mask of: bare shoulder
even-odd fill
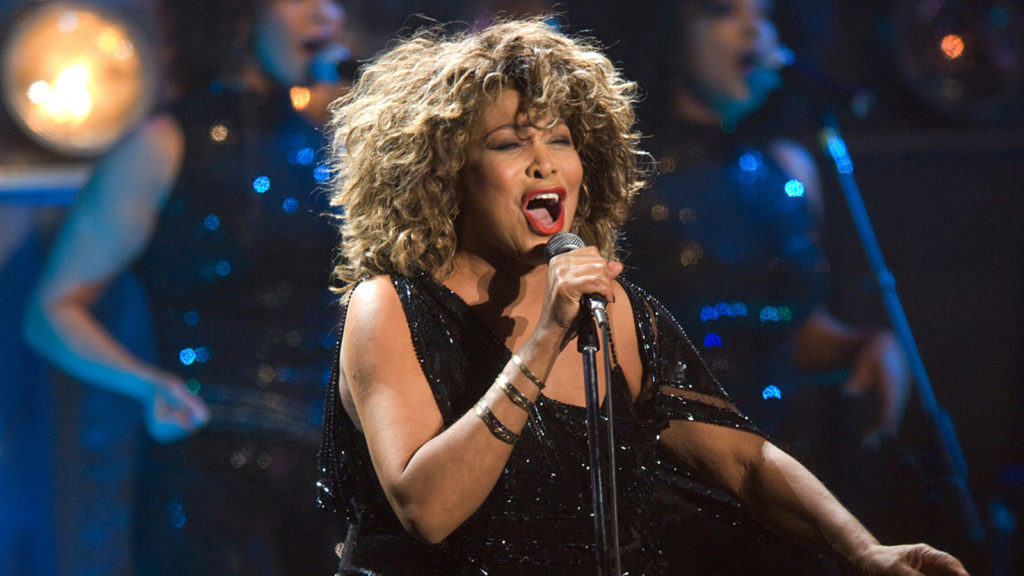
[[[344,407],[358,427],[363,430],[371,444],[371,453],[379,441],[388,444],[399,442],[404,447],[397,453],[410,454],[442,426],[441,415],[433,399],[432,391],[420,366],[402,304],[388,276],[379,276],[365,280],[355,288],[349,301],[340,353],[339,392]],[[397,431],[415,428],[417,432],[408,437]]]
[[[145,121],[138,129],[126,142],[130,146],[127,154],[137,160],[145,162],[150,170],[165,183],[169,183],[176,179],[178,171],[183,160],[186,142],[183,130],[178,122],[168,114],[158,114]]]
[[[139,131],[140,136],[149,144],[154,154],[167,159],[172,164],[183,155],[185,146],[185,138],[183,130],[179,123],[168,114],[157,114],[143,124]]]
[[[406,363],[404,359],[410,356],[414,358],[410,333],[401,302],[388,276],[375,276],[362,282],[355,288],[349,300],[341,351],[342,375],[350,385],[365,385],[385,378]]]
[[[351,332],[363,333],[369,331],[387,330],[391,324],[380,321],[385,317],[390,318],[397,314],[404,315],[397,293],[388,276],[384,275],[378,275],[366,279],[359,283],[354,289],[349,299],[345,331],[346,336]]]
[[[86,199],[93,198],[107,205],[123,202],[125,206],[149,212],[159,207],[176,180],[184,158],[185,140],[183,132],[176,120],[166,114],[158,114],[146,120],[127,135],[98,162],[91,178],[83,192]]]
[[[87,183],[77,196],[76,201],[51,251],[45,281],[48,286],[60,286],[64,289],[81,285],[103,284],[122,270],[142,251],[149,241],[159,213],[178,175],[183,155],[184,143],[181,129],[170,116],[157,115],[138,126],[97,162]]]

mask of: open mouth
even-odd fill
[[[756,53],[752,51],[743,53],[738,60],[738,64],[745,74],[749,74],[754,70],[759,67],[760,63]]]
[[[538,234],[547,235],[555,234],[561,230],[564,220],[564,204],[566,192],[562,187],[555,188],[534,190],[527,194],[523,201],[523,211],[532,230]]]
[[[307,57],[312,57],[317,55],[330,44],[325,40],[319,39],[309,39],[301,43],[301,50]]]

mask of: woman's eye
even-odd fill
[[[726,17],[731,15],[735,9],[734,3],[727,0],[711,0],[704,3],[704,11],[709,15],[713,17]]]
[[[520,143],[517,141],[503,141],[496,144],[492,146],[493,149],[501,151],[504,150],[511,150],[516,148],[520,146]]]

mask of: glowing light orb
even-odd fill
[[[948,34],[942,38],[940,46],[942,51],[946,58],[954,60],[963,55],[965,45],[963,39],[959,36],[955,34]]]
[[[11,115],[28,136],[44,147],[69,156],[84,157],[99,155],[109,149],[135,121],[148,112],[154,100],[156,74],[150,59],[148,46],[128,23],[108,10],[93,6],[64,2],[47,2],[26,13],[12,28],[3,46],[1,87],[3,100]]]

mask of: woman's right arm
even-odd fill
[[[184,138],[179,125],[167,115],[153,117],[126,138],[99,161],[89,182],[83,189],[53,245],[40,278],[27,307],[24,325],[25,339],[36,352],[70,374],[89,383],[139,399],[145,405],[150,432],[159,440],[170,440],[185,436],[209,418],[205,406],[185,389],[181,378],[143,362],[113,337],[96,319],[90,308],[113,280],[147,245],[162,205],[179,171],[184,152]]]
[[[501,476],[513,446],[497,438],[472,408],[447,427],[418,361],[403,308],[389,277],[381,276],[360,283],[350,298],[340,353],[339,393],[348,413],[363,431],[377,476],[395,514],[409,533],[430,543],[440,542],[472,515],[483,503]],[[607,263],[592,246],[555,257],[550,265],[544,311],[516,353],[542,381],[548,378],[577,316],[582,295],[597,293],[612,301],[612,280],[621,270],[621,263]],[[527,423],[527,412],[514,404],[499,386],[492,384],[483,396],[494,416],[512,432],[519,434]],[[511,360],[501,370],[515,388],[534,402],[541,392]]]
[[[495,438],[471,409],[446,429],[430,386],[418,362],[403,309],[389,277],[381,276],[362,282],[352,295],[348,308],[340,354],[341,368],[338,384],[343,402],[364,433],[375,470],[392,509],[406,530],[414,536],[430,543],[440,542],[478,509],[497,482],[513,447]],[[526,424],[527,414],[509,400],[493,385],[484,396],[495,416],[517,434]],[[539,391],[507,366],[504,371],[517,388],[534,400]]]

